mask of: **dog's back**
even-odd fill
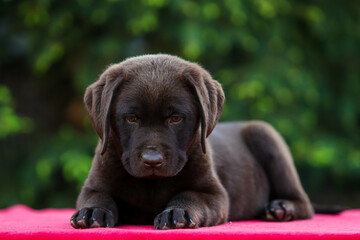
[[[268,180],[262,166],[255,158],[249,150],[241,135],[241,130],[247,122],[227,122],[223,123],[218,123],[209,138],[216,170],[221,182],[228,192],[230,203],[229,220],[248,219],[253,219],[259,217],[265,204],[269,201],[269,195],[270,189]]]

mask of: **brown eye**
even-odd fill
[[[125,117],[126,121],[130,123],[138,123],[139,121],[139,119],[135,116],[129,116]]]
[[[178,123],[182,121],[182,117],[178,115],[174,115],[169,118],[169,123],[173,123],[174,124]]]

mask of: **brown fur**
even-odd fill
[[[85,103],[92,125],[100,138],[89,175],[78,198],[77,205],[78,210],[71,219],[72,226],[76,228],[101,227],[112,227],[123,224],[154,224],[156,229],[183,228],[191,228],[216,225],[230,221],[260,218],[271,221],[287,221],[312,217],[313,211],[308,198],[301,185],[288,148],[282,138],[270,125],[259,121],[224,123],[215,126],[220,117],[224,102],[224,95],[220,84],[211,78],[210,74],[198,65],[170,55],[146,55],[128,59],[121,63],[110,66],[100,77],[98,81],[89,86],[85,94]]]

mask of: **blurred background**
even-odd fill
[[[74,207],[76,198],[90,167],[97,137],[88,120],[82,100],[86,87],[96,80],[109,64],[119,62],[130,56],[151,53],[170,53],[201,64],[223,85],[227,98],[221,121],[259,119],[270,122],[284,137],[291,149],[303,184],[313,202],[331,204],[335,203],[360,208],[360,5],[358,1],[256,0],[193,1],[187,0],[109,0],[105,1],[81,0],[68,1],[50,0],[15,1],[3,0],[0,6],[0,209],[20,202],[35,208],[54,207]]]

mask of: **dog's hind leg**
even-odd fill
[[[264,168],[270,182],[271,190],[271,198],[269,203],[265,206],[262,218],[269,221],[287,221],[291,220],[311,218],[313,214],[313,209],[308,197],[303,188],[293,162],[291,154],[285,142],[278,132],[271,126],[265,122],[257,121],[250,121],[243,126],[242,135],[247,145],[251,152]]]

